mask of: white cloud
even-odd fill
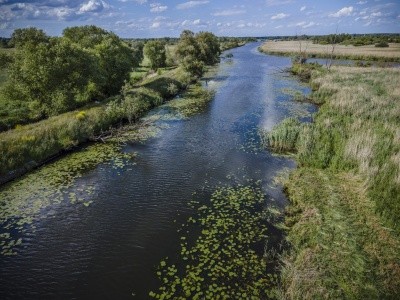
[[[135,2],[142,5],[143,4],[147,3],[147,0],[132,0]],[[131,1],[129,0],[119,0],[117,1],[125,3]]]
[[[360,1],[356,3],[359,5],[363,5],[367,3],[369,1]]]
[[[304,11],[306,8],[306,6],[302,6],[300,9],[300,11]]]
[[[282,13],[278,13],[278,14],[271,17],[271,20],[276,20],[283,19],[289,16],[289,14]]]
[[[179,9],[189,9],[198,6],[202,5],[207,4],[210,2],[208,1],[189,1],[177,5],[176,8]]]
[[[168,6],[164,6],[159,3],[154,3],[150,4],[151,9],[149,10],[154,13],[159,13],[164,11],[167,10]]]
[[[375,12],[371,14],[371,17],[378,17],[382,16],[382,13],[380,12]]]
[[[279,25],[274,28],[276,29],[283,28],[283,25]]]
[[[302,29],[308,28],[313,26],[318,25],[317,23],[313,22],[312,21],[307,23],[306,21],[301,21],[303,22],[300,22],[296,24],[294,26],[304,28]],[[293,25],[289,25],[288,27],[292,27]]]
[[[266,2],[267,6],[276,6],[289,4],[295,2],[292,0],[267,0]]]
[[[88,2],[81,5],[79,10],[78,13],[83,14],[81,13],[94,12],[98,12],[102,11],[102,10],[110,7],[106,2],[97,0],[89,0]]]
[[[347,7],[344,7],[335,13],[328,15],[332,17],[337,17],[350,16],[353,11],[353,7],[351,6]]]
[[[232,10],[225,10],[211,14],[214,16],[229,16],[242,14],[246,13],[246,10],[230,9]]]
[[[308,28],[313,26],[317,24],[313,22],[309,22],[309,23],[302,26],[302,28]]]
[[[150,28],[155,29],[159,28],[161,24],[160,22],[156,22],[152,23],[152,24]]]

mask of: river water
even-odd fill
[[[308,121],[314,107],[293,101],[291,91],[309,92],[308,88],[281,70],[290,65],[290,58],[273,56],[257,53],[258,43],[252,43],[230,51],[234,58],[223,60],[214,72],[204,82],[207,88],[215,90],[215,97],[204,111],[187,119],[160,119],[157,124],[161,130],[158,135],[142,143],[128,143],[122,150],[128,153],[136,153],[135,165],[119,165],[116,169],[117,162],[102,163],[87,171],[64,189],[69,191],[91,186],[95,192],[86,194],[87,205],[78,204],[66,199],[56,202],[49,202],[33,211],[28,204],[19,206],[15,213],[2,222],[2,234],[10,235],[20,240],[15,247],[15,255],[0,255],[0,299],[146,299],[150,290],[157,288],[158,280],[155,275],[155,268],[161,259],[175,256],[179,245],[177,229],[193,213],[188,204],[197,192],[197,200],[210,194],[217,185],[245,182],[249,180],[260,180],[267,196],[267,205],[285,206],[286,201],[280,189],[271,187],[275,175],[285,169],[294,167],[294,162],[288,158],[276,156],[259,147],[258,128],[270,129],[285,117],[295,116]],[[18,228],[7,223],[20,217],[17,213],[26,216],[25,210],[30,212],[30,222]],[[30,193],[29,199],[40,197],[44,187],[36,193]],[[27,179],[23,178],[2,189],[9,189]],[[0,201],[1,209],[7,210],[10,202]],[[162,109],[156,109],[152,114],[162,114]],[[63,163],[63,158],[55,163]]]

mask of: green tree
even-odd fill
[[[150,68],[154,70],[161,67],[165,67],[166,63],[166,56],[165,43],[157,40],[153,40],[155,41],[150,41],[145,44],[144,47],[143,52],[144,50],[144,55],[146,55],[150,62]]]
[[[31,118],[37,119],[60,113],[76,107],[80,101],[87,101],[90,95],[86,95],[90,84],[90,79],[95,70],[93,66],[94,62],[90,53],[70,43],[62,38],[51,38],[46,42],[42,42],[35,45],[28,41],[16,54],[14,62],[9,69],[9,80],[4,90],[4,94],[10,99],[20,100],[28,102],[31,112]]]
[[[92,25],[90,26],[73,27],[67,28],[63,31],[64,37],[71,42],[77,44],[81,47],[91,52],[98,60],[98,66],[97,75],[92,79],[98,89],[99,94],[110,95],[117,93],[121,88],[125,80],[129,80],[129,74],[132,68],[140,63],[139,59],[135,59],[132,51],[129,46],[113,33]]]
[[[207,65],[212,65],[218,62],[219,62],[219,57],[221,53],[220,44],[217,37],[213,34],[209,32],[201,32],[196,35],[196,39],[199,47],[200,49],[200,60],[204,62]]]
[[[144,43],[140,41],[135,41],[137,42],[131,42],[130,46],[132,50],[132,54],[135,61],[135,65],[140,65],[144,57],[143,51],[144,47]]]
[[[187,72],[195,79],[202,76],[204,69],[204,63],[201,59],[201,50],[193,32],[188,30],[184,30],[180,35],[180,39],[177,46],[176,53],[183,68]]]
[[[49,41],[49,37],[45,34],[43,30],[37,28],[31,27],[30,28],[26,28],[16,29],[13,33],[11,37],[10,44],[15,47],[17,48],[21,48],[28,45],[32,46],[36,46],[41,43],[44,43]]]

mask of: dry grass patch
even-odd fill
[[[400,61],[400,44],[394,43],[390,43],[388,48],[378,48],[373,45],[355,47],[351,45],[346,46],[344,45],[335,45],[334,54],[337,58],[362,59],[366,59],[379,60],[379,59],[391,61]],[[279,41],[275,42],[271,41],[267,41],[261,46],[261,50],[266,53],[295,55],[299,53],[300,47],[299,41]],[[323,57],[330,57],[332,50],[332,45],[326,45],[314,44],[310,41],[302,41],[301,43],[302,51],[306,51],[308,56]]]

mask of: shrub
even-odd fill
[[[380,42],[376,44],[375,43],[375,47],[381,47],[379,48],[389,47],[389,44],[386,42]]]

